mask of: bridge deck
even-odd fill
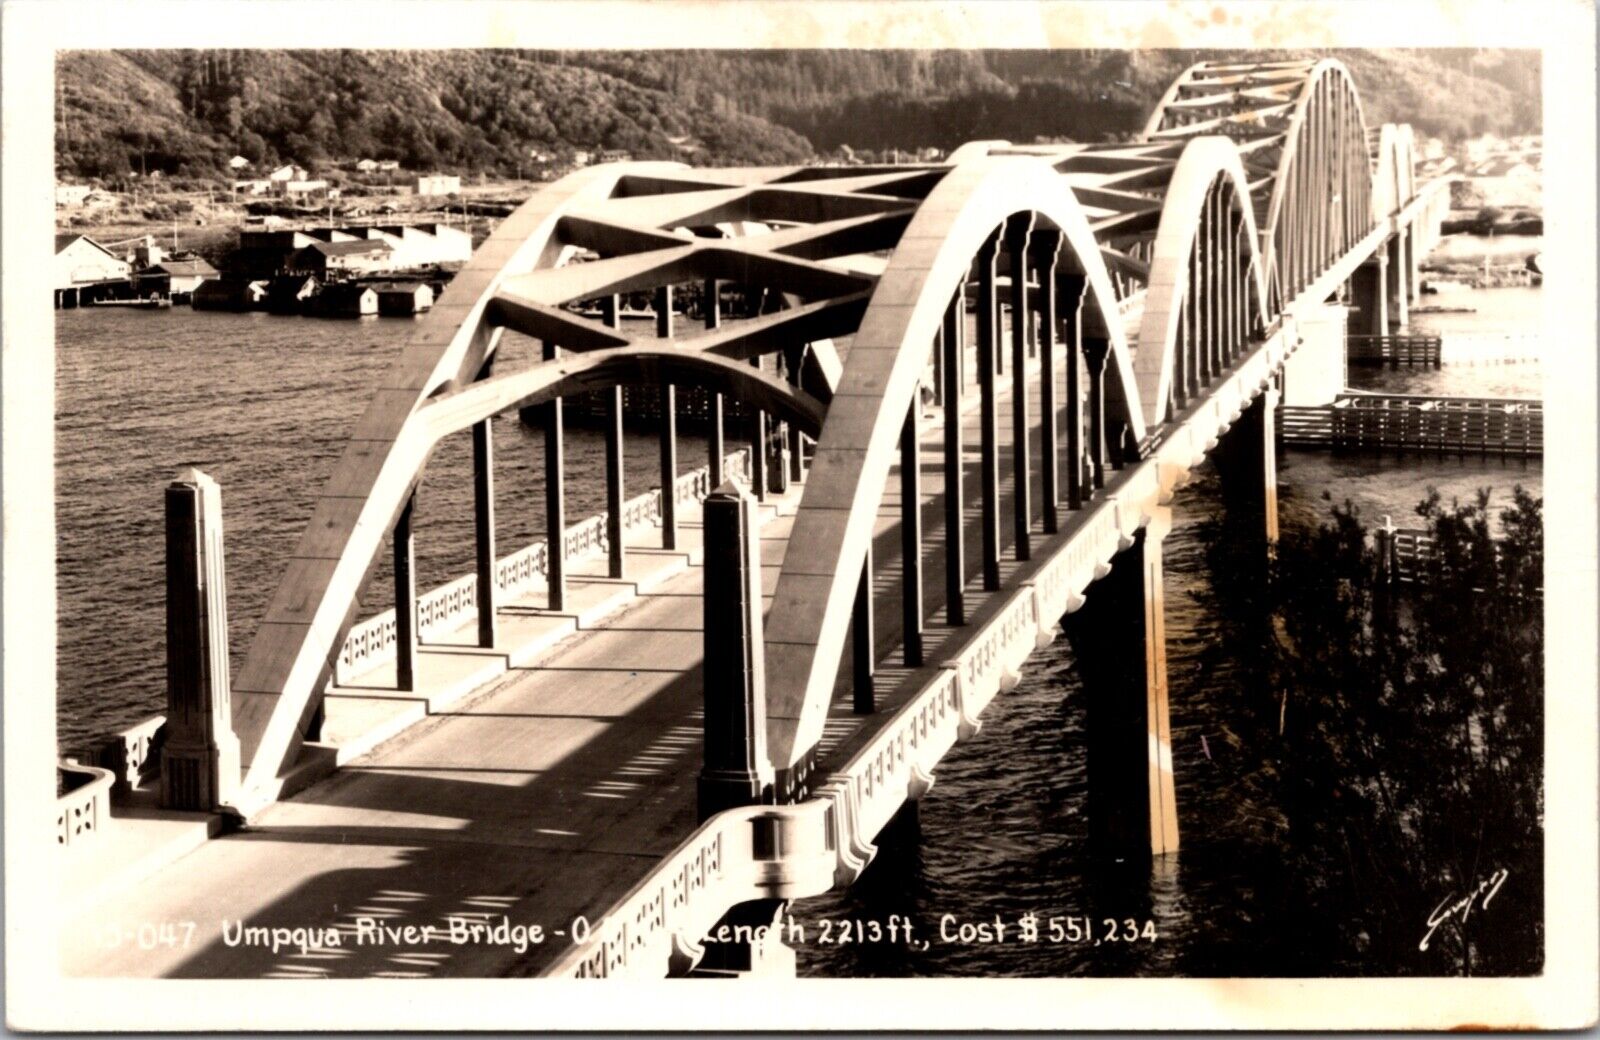
[[[635,594],[632,577],[669,566],[673,554],[630,545],[625,609],[603,605],[619,584],[591,576],[605,561],[579,566],[574,597],[607,614],[593,623],[539,613],[543,592],[501,608],[505,635],[530,646],[554,625],[564,626],[560,641],[473,694],[456,690],[490,654],[467,645],[472,625],[429,645],[421,656],[419,694],[386,691],[382,667],[334,689],[324,738],[354,748],[375,742],[367,726],[400,720],[399,710],[428,716],[263,814],[248,829],[207,842],[166,869],[99,903],[82,904],[63,930],[63,969],[67,974],[185,977],[519,976],[537,974],[569,946],[573,918],[597,919],[696,827],[695,780],[701,757],[702,592],[697,504],[680,513],[679,571]],[[921,687],[927,676],[900,666],[898,468],[890,476],[875,536],[879,715],[852,715],[849,696],[836,696],[822,754],[854,739]],[[982,611],[977,396],[966,396],[968,611]],[[925,551],[926,659],[937,663],[970,629],[943,626],[943,541]],[[765,594],[773,593],[802,484],[764,506],[761,545]],[[303,952],[298,945],[228,945],[222,929],[228,927],[340,929],[341,947]],[[448,919],[496,924],[503,918],[547,929],[547,943],[522,950],[497,942],[451,943]],[[924,528],[930,536],[942,529],[942,422],[935,412],[923,425]],[[1011,545],[1010,374],[996,381],[1002,486],[1002,545]],[[145,922],[190,922],[196,924],[190,944],[141,949],[136,937]],[[434,926],[431,942],[382,941],[356,929],[362,917],[392,928]],[[114,944],[93,942],[113,929],[135,939]],[[1037,395],[1030,409],[1034,452],[1039,446]],[[1002,552],[1002,574],[1018,566]]]

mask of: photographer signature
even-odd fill
[[[1457,914],[1464,923],[1476,906],[1485,910],[1509,876],[1509,870],[1503,868],[1496,870],[1465,896],[1452,902],[1452,897],[1447,896],[1430,914],[1427,920],[1428,930],[1418,946],[1420,951],[1428,951],[1431,938],[1439,928]]]

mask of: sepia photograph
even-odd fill
[[[1596,676],[1594,8],[1586,3],[676,3],[349,4],[318,27],[293,17],[330,6],[231,1],[220,26],[181,28],[199,7],[149,2],[139,29],[87,24],[117,7],[7,0],[4,309],[7,1018],[13,1029],[1574,1028],[1596,1021]]]

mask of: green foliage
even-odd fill
[[[512,174],[535,148],[560,155],[579,149],[624,148],[639,158],[677,158],[673,137],[694,136],[702,146],[694,161],[708,164],[793,163],[844,144],[861,151],[953,146],[972,138],[1115,140],[1137,132],[1173,78],[1196,59],[1236,57],[1246,52],[1153,51],[549,51],[64,51],[58,61],[57,169],[68,175],[110,177],[143,170],[223,172],[228,157],[239,153],[258,165],[294,160],[309,167],[360,157],[400,160],[408,169]],[[1535,132],[1539,126],[1537,56],[1531,52],[1419,51],[1337,51],[1356,77],[1369,124],[1407,119],[1426,132],[1457,136],[1482,128],[1504,133]],[[1270,58],[1311,52],[1249,52]]]
[[[1250,700],[1250,741],[1267,750],[1266,790],[1251,793],[1280,811],[1287,869],[1302,881],[1319,918],[1342,922],[1334,938],[1350,970],[1389,974],[1526,974],[1538,971],[1542,956],[1543,596],[1542,502],[1517,488],[1494,533],[1487,490],[1472,502],[1444,507],[1435,493],[1417,509],[1435,546],[1415,581],[1393,596],[1379,580],[1375,543],[1353,507],[1336,508],[1332,522],[1282,542],[1268,597],[1240,633],[1261,652],[1263,683]],[[1489,906],[1445,915],[1423,950],[1428,921],[1502,870],[1509,872]],[[1218,582],[1243,584],[1240,567],[1213,555]]]

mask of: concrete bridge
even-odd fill
[[[978,732],[986,703],[1015,684],[1033,652],[1065,629],[1087,678],[1091,839],[1116,856],[1166,855],[1181,840],[1168,731],[1161,560],[1173,493],[1207,457],[1220,471],[1238,537],[1258,540],[1263,561],[1276,537],[1274,407],[1329,402],[1343,386],[1345,331],[1382,335],[1401,322],[1449,201],[1443,183],[1415,184],[1409,127],[1367,127],[1352,78],[1336,60],[1195,65],[1174,83],[1135,142],[1094,145],[965,144],[940,166],[696,169],[665,162],[592,167],[546,187],[504,221],[449,287],[368,401],[236,676],[228,676],[217,492],[197,473],[169,489],[171,703],[159,768],[163,802],[229,831],[79,907],[97,922],[199,921],[199,934],[185,946],[70,946],[70,973],[245,977],[269,975],[647,975],[792,971],[792,954],[772,937],[704,943],[715,926],[769,923],[784,902],[852,883],[893,814],[928,790],[949,747]],[[473,438],[477,569],[454,584],[418,595],[411,546],[428,531],[412,500],[432,451],[447,437]],[[547,540],[507,555],[496,539],[490,419],[529,406],[544,427]],[[572,526],[565,517],[562,399],[582,393],[605,400],[607,513]],[[644,465],[622,458],[622,386],[659,393],[659,454]],[[344,937],[301,950],[230,942],[218,921],[260,928],[322,926]],[[678,456],[679,391],[711,432],[703,468]],[[544,942],[450,941],[450,927],[539,924]],[[538,339],[545,360],[520,368],[495,364],[504,329]],[[358,943],[360,929],[412,927],[434,927],[432,938]],[[621,297],[650,294],[654,328],[623,324]],[[393,590],[368,582],[386,550],[394,560]],[[731,400],[750,418],[724,422]]]

